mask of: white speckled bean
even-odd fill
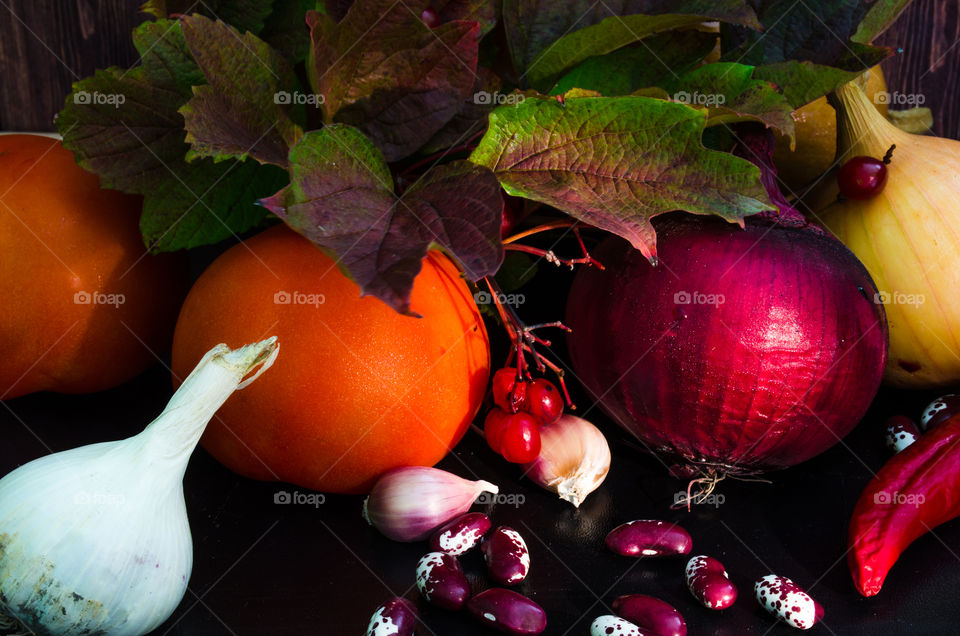
[[[502,585],[515,585],[521,583],[526,577],[530,569],[530,556],[525,541],[516,530],[502,525],[482,541],[482,548],[490,576],[498,583]]]
[[[716,558],[702,555],[693,557],[688,562],[685,569],[685,577],[688,589],[699,602],[709,609],[722,610],[733,605],[737,597],[737,588],[730,580],[722,564]]]
[[[467,513],[456,518],[444,525],[435,532],[430,541],[430,550],[442,552],[455,556],[463,555],[475,547],[490,529],[492,525],[488,516],[482,513]]]
[[[418,614],[416,608],[411,602],[401,598],[394,598],[378,607],[371,618],[365,636],[413,636]]]
[[[824,612],[822,607],[814,599],[791,580],[774,574],[769,574],[758,580],[754,585],[754,592],[758,603],[781,620],[794,627],[805,630],[810,628],[822,618]]]
[[[918,439],[920,435],[920,431],[916,424],[909,418],[902,416],[892,416],[886,420],[885,433],[886,431],[886,446],[895,453],[902,451]]]
[[[462,609],[470,595],[469,583],[458,560],[454,557],[441,552],[429,552],[419,560],[416,572],[416,583],[420,592],[426,600],[442,608],[453,610]]]
[[[641,632],[639,627],[623,618],[613,615],[604,615],[596,618],[591,624],[590,631],[590,636],[648,636]]]

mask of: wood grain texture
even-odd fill
[[[142,0],[0,0],[0,126],[1,131],[54,131],[54,115],[60,110],[73,82],[92,74],[95,69],[113,65],[128,68],[138,60],[130,39],[131,29],[145,17],[139,11]]]
[[[877,39],[875,43],[903,49],[903,53],[884,62],[882,67],[891,93],[895,90],[908,95],[923,95],[926,105],[934,111],[934,132],[939,136],[960,138],[960,4],[955,0],[915,0],[894,25]]]
[[[0,0],[0,130],[53,130],[53,117],[60,109],[73,81],[92,73],[94,69],[113,65],[129,67],[138,59],[130,41],[130,30],[145,17],[138,11],[142,0]],[[936,134],[960,138],[960,10],[958,0],[914,0],[895,25],[878,39],[879,44],[901,48],[905,51],[883,64],[891,91],[924,95],[925,105],[933,108]]]

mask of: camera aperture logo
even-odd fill
[[[73,96],[74,103],[81,105],[109,105],[118,108],[125,103],[126,99],[125,95],[121,93],[101,93],[97,91],[92,92],[84,91],[76,91]]]
[[[479,305],[487,305],[495,302],[503,306],[508,306],[515,307],[525,303],[525,294],[513,294],[497,293],[495,297],[491,292],[481,290],[474,294],[474,300]]]
[[[321,94],[305,93],[297,91],[292,92],[284,91],[279,91],[274,94],[274,103],[278,105],[305,105],[318,106],[324,103],[325,97]]]
[[[691,93],[686,91],[678,91],[672,96],[673,101],[693,106],[715,107],[724,105],[726,101],[725,95],[718,93],[702,93],[695,91]]]
[[[526,500],[525,495],[517,493],[516,494],[484,492],[478,496],[474,503],[482,505],[495,504],[499,506],[511,506],[518,508],[524,504]]]
[[[880,491],[874,494],[874,504],[879,505],[906,505],[918,508],[925,503],[925,497],[922,493],[912,494],[901,493],[896,491],[892,493],[885,491]]]
[[[925,95],[920,93],[902,93],[898,91],[891,92],[877,92],[874,96],[874,103],[880,105],[888,105],[900,107],[910,108],[922,106],[925,102]]]
[[[912,294],[896,291],[894,292],[880,291],[874,294],[874,303],[886,305],[908,305],[917,307],[925,303],[925,295],[921,294]]]
[[[701,496],[694,496],[692,499],[688,497],[687,491],[683,490],[675,493],[673,498],[674,506],[686,506],[688,502],[692,505],[698,505],[711,506],[718,508],[725,503],[726,499],[725,495],[721,493],[713,493]]]
[[[690,292],[682,289],[674,294],[674,303],[678,305],[701,305],[718,306],[725,303],[725,296],[722,294],[708,294],[697,291]]]
[[[279,291],[274,294],[274,303],[280,305],[310,305],[317,307],[325,303],[325,295],[320,293],[305,293],[297,291],[287,292],[289,291]]]
[[[473,99],[474,103],[478,105],[514,105],[522,103],[525,99],[524,95],[516,93],[506,93],[495,92],[491,93],[487,91],[479,91],[474,94]]]
[[[111,305],[116,308],[125,303],[125,294],[108,294],[97,291],[90,292],[86,291],[79,291],[74,294],[74,303],[80,305]]]
[[[279,491],[274,494],[274,504],[279,505],[311,505],[317,509],[326,502],[326,496],[322,493],[304,493],[297,491],[291,493],[286,491]]]

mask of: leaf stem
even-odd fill
[[[502,242],[506,245],[527,237],[543,232],[555,229],[573,227],[577,225],[578,221],[568,220],[557,220],[528,229],[506,238]]]

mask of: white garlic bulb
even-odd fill
[[[611,453],[606,439],[601,431],[587,420],[565,413],[557,422],[541,429],[541,450],[538,458],[524,467],[525,473],[528,477],[543,488],[557,493],[559,497],[578,507],[588,495],[600,486],[608,474],[611,462]]]
[[[95,444],[45,456],[15,469],[0,481],[0,614],[8,614],[38,634],[136,636],[151,632],[171,615],[183,598],[192,569],[192,542],[181,485],[187,463],[210,418],[234,391],[247,385],[272,364],[278,352],[276,337],[234,350],[222,344],[209,351],[172,397],[162,414],[139,434],[128,439]],[[257,372],[246,381],[242,379],[259,366]]]

